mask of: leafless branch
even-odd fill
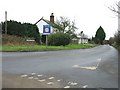
[[[120,10],[119,12],[120,6],[117,2],[116,5],[118,9],[117,9],[114,7],[113,6],[109,7],[108,8],[112,11],[120,15]]]

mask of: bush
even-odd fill
[[[8,47],[8,45],[12,46],[17,45],[17,46],[22,45],[29,45],[27,46],[32,45],[37,43],[34,42],[29,42],[25,41],[28,39],[32,39],[33,38],[24,37],[26,38],[16,36],[14,35],[6,35],[2,34],[2,45],[7,45]]]
[[[116,44],[119,46],[120,46],[120,31],[117,31],[117,32],[114,36]]]
[[[7,21],[7,34],[10,35],[15,35],[16,36],[26,38],[24,37],[35,38],[36,42],[39,43],[40,37],[38,27],[34,24],[27,23],[23,23],[11,20],[9,21]],[[5,22],[2,22],[2,34],[5,34]]]
[[[54,46],[59,46],[63,45],[64,46],[69,44],[71,40],[70,41],[70,36],[68,34],[62,33],[58,32],[60,33],[57,33],[53,34],[48,37],[48,44]]]

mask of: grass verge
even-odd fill
[[[116,49],[120,51],[120,45],[117,45],[113,44],[112,46],[116,48]]]
[[[71,45],[61,46],[47,46],[47,47],[42,45],[38,45],[28,46],[25,45],[21,46],[11,46],[3,45],[5,46],[0,46],[0,51],[43,51],[56,50],[64,50],[77,49],[83,49],[97,46],[94,44],[78,44],[80,45],[76,44],[69,44]]]

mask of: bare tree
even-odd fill
[[[115,39],[116,44],[120,46],[120,25],[119,27],[120,23],[120,0],[117,4],[116,2],[116,7],[111,6],[113,7],[109,7],[110,10],[114,12],[118,15],[118,30],[115,34],[114,37],[114,41]]]
[[[65,34],[66,30],[70,24],[70,19],[66,18],[68,17],[62,17],[61,15],[60,20],[58,20],[57,19],[56,24],[60,26],[62,28],[58,31],[63,32],[64,32]]]
[[[61,32],[69,34],[71,37],[72,38],[77,38],[76,33],[75,35],[75,31],[79,28],[76,27],[75,21],[76,20],[72,21],[66,17],[62,17],[62,15],[59,20],[57,19],[56,23],[58,27],[58,28],[57,32]]]
[[[120,1],[114,5],[117,5],[115,6],[108,7],[109,9],[119,15],[120,15]]]

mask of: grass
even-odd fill
[[[120,51],[120,45],[113,45],[114,47]]]
[[[71,45],[61,46],[46,46],[48,47],[41,45],[35,45],[29,46],[25,45],[19,46],[13,45],[9,46],[11,45],[6,45],[0,46],[0,51],[43,51],[56,50],[64,50],[77,49],[81,49],[88,48],[96,46],[95,44],[78,44],[80,45],[76,44],[69,44]]]

